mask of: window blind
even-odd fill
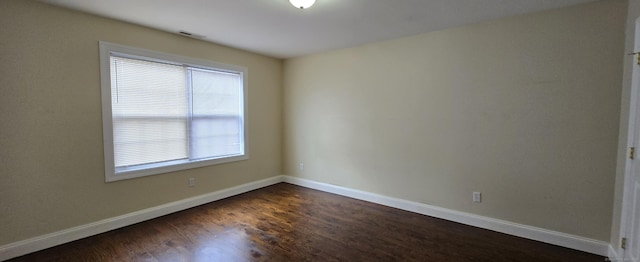
[[[239,74],[227,73],[218,71],[195,69],[189,69],[192,89],[192,120],[190,132],[191,159],[207,158],[213,156],[220,156],[241,154],[243,148],[241,139],[242,129],[242,109],[240,95],[241,78]]]
[[[110,59],[111,65],[111,90],[114,154],[115,170],[131,167],[171,161],[205,159],[240,154],[244,153],[241,78],[240,74],[201,69],[185,66],[121,57],[112,55]]]

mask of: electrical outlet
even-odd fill
[[[479,192],[473,192],[473,202],[480,203],[481,201],[481,193]]]
[[[189,178],[188,181],[188,186],[190,187],[194,187],[195,185],[195,178]]]
[[[300,162],[299,165],[299,170],[302,171],[304,170],[304,163]]]

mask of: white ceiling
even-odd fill
[[[40,0],[48,3],[112,18],[171,32],[185,31],[204,36],[203,40],[280,58],[289,58],[328,50],[355,46],[372,42],[402,37],[510,16],[594,1],[596,0],[317,0],[313,7],[303,10],[296,9],[286,0]]]

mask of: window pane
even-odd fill
[[[185,119],[168,118],[164,119],[160,118],[143,118],[139,119],[131,118],[121,118],[119,119],[114,119],[114,135],[115,159],[116,167],[120,167],[182,159],[187,157]]]
[[[187,90],[184,67],[172,65],[111,56],[111,89],[112,111],[114,134],[114,154],[115,166],[119,167],[187,158]]]
[[[191,69],[192,107],[191,144],[191,157],[195,159],[208,158],[230,155],[243,154],[242,134],[241,75],[223,72],[195,69]]]

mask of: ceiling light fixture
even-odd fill
[[[301,9],[306,9],[310,7],[314,4],[316,0],[289,0],[290,3],[295,7]]]

